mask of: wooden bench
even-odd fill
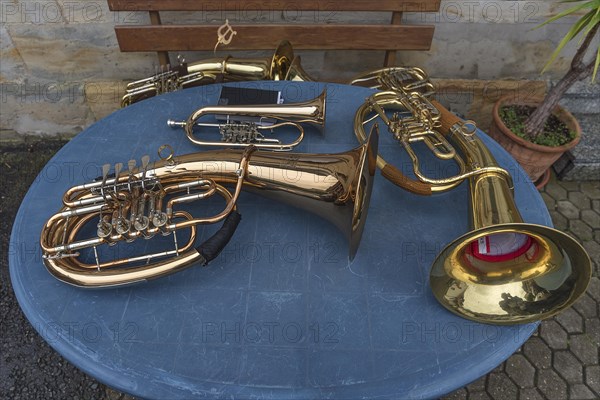
[[[430,50],[435,26],[427,25],[408,25],[400,23],[404,12],[435,12],[439,10],[441,0],[333,0],[325,1],[303,0],[261,0],[255,1],[231,0],[107,0],[111,11],[149,11],[151,25],[124,25],[114,26],[121,52],[157,52],[160,64],[164,66],[170,64],[168,51],[202,51],[213,50],[217,40],[216,32],[219,25],[205,24],[192,25],[162,24],[160,13],[166,11],[192,12],[196,11],[209,12],[219,11],[223,12],[240,10],[249,11],[267,10],[271,11],[318,12],[366,12],[371,11],[390,12],[391,24],[341,24],[321,23],[309,24],[301,23],[279,24],[232,24],[237,34],[225,48],[229,50],[273,50],[283,38],[290,40],[295,49],[314,50],[386,50],[383,66],[391,66],[396,64],[396,50]]]

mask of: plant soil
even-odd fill
[[[555,116],[551,114],[546,122],[542,133],[533,140],[525,134],[525,122],[535,109],[535,107],[520,105],[509,105],[500,107],[500,117],[508,129],[518,136],[535,144],[552,147],[557,147],[565,144],[573,140],[576,136],[576,132],[572,131],[561,121]]]

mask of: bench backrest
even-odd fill
[[[215,49],[218,25],[208,24],[187,25],[161,24],[160,12],[171,11],[188,12],[199,11],[206,12],[243,10],[247,12],[260,10],[328,13],[335,12],[390,12],[390,23],[376,24],[292,23],[288,24],[234,24],[237,34],[226,49],[231,50],[273,50],[282,39],[289,39],[295,49],[318,50],[386,50],[384,66],[395,65],[396,50],[429,50],[432,42],[434,27],[430,25],[409,25],[401,23],[403,12],[434,12],[439,10],[440,0],[297,0],[260,0],[255,1],[233,0],[107,0],[111,11],[149,11],[151,25],[121,25],[114,27],[121,52],[157,52],[161,66],[170,64],[168,51],[205,51]]]

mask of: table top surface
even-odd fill
[[[58,281],[47,272],[42,262],[39,240],[42,224],[60,208],[62,195],[71,186],[91,181],[101,174],[101,165],[154,155],[159,146],[168,142],[178,155],[202,150],[190,143],[182,131],[166,127],[167,118],[184,119],[200,106],[217,103],[221,85],[211,85],[159,96],[122,109],[89,127],[61,149],[36,178],[20,207],[10,241],[9,264],[14,289],[24,313],[44,339],[78,368],[112,387],[143,398],[207,397],[260,398],[430,398],[443,395],[480,377],[509,357],[535,330],[537,325],[493,326],[467,321],[446,311],[434,298],[428,286],[428,271],[436,255],[451,241],[469,230],[467,182],[448,192],[425,198],[411,194],[389,183],[377,172],[363,239],[355,259],[350,262],[344,236],[330,223],[305,212],[250,193],[242,193],[238,204],[243,220],[225,251],[206,268],[195,266],[168,277],[129,287],[99,290],[80,289]],[[343,152],[358,146],[352,127],[354,112],[373,90],[334,84],[282,82],[254,82],[241,84],[256,88],[281,90],[286,103],[317,97],[325,85],[328,89],[326,134],[309,129],[295,152]],[[525,221],[550,226],[550,217],[538,192],[512,158],[490,138],[478,132],[501,166],[511,171],[515,182],[515,200]],[[384,129],[380,136],[380,152],[388,162],[406,168],[408,158]],[[426,172],[434,176],[453,172],[453,164],[439,162],[418,148]],[[150,241],[141,241],[137,246],[150,246]],[[127,252],[108,249],[104,254]],[[210,234],[210,228],[203,228],[202,235]]]

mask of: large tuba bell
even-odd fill
[[[348,238],[350,258],[354,257],[359,244],[367,214],[374,173],[378,139],[377,132],[373,132],[365,144],[347,152],[335,154],[303,154],[258,152],[253,145],[242,150],[215,150],[173,157],[172,150],[153,165],[149,164],[149,157],[145,156],[140,167],[136,167],[136,161],[130,161],[125,172],[121,163],[115,165],[113,174],[109,175],[110,165],[105,166],[102,178],[94,182],[73,187],[64,193],[62,209],[50,218],[43,228],[40,241],[46,267],[53,276],[69,284],[85,287],[107,287],[136,283],[170,274],[197,263],[205,265],[217,256],[232,236],[240,220],[236,207],[236,201],[242,189],[259,193],[312,212],[333,222]],[[173,249],[112,260],[100,260],[98,246],[130,242],[141,239],[150,239],[156,235],[172,236]],[[193,217],[190,212],[179,209],[183,204],[206,198],[217,193],[226,200],[226,206],[220,213],[206,217]],[[223,225],[218,232],[201,245],[195,247],[196,225],[224,221]],[[177,232],[182,229],[189,229],[189,239],[186,244],[179,243]],[[81,238],[82,234],[94,227],[95,236]],[[236,185],[233,194],[223,185]],[[86,249],[91,262],[87,262],[82,253]]]
[[[356,111],[355,130],[359,139],[365,140],[364,124],[370,113],[380,116],[394,136],[403,146],[411,158],[416,180],[411,179],[380,159],[378,163],[383,169],[384,175],[398,185],[418,194],[430,194],[436,191],[448,190],[467,178],[470,186],[471,231],[453,241],[436,257],[430,272],[430,285],[436,298],[445,308],[467,319],[494,324],[526,323],[549,317],[567,308],[584,293],[591,278],[591,260],[581,245],[571,237],[557,230],[536,224],[524,223],[513,198],[512,178],[507,171],[498,166],[492,154],[477,136],[474,122],[461,120],[435,101],[428,101],[417,91],[410,91],[400,82],[385,77],[379,81],[392,83],[381,88],[393,90],[374,94]],[[411,142],[423,140],[439,158],[458,160],[461,172],[456,176],[436,179],[426,177],[420,171],[418,157],[411,147]],[[387,106],[404,109],[406,116],[398,112],[389,117],[384,110]],[[460,157],[450,142],[455,143],[463,157]]]
[[[185,131],[189,140],[195,144],[203,146],[232,147],[242,148],[252,144],[259,148],[277,151],[288,151],[301,142],[304,136],[304,129],[301,124],[306,123],[314,125],[322,132],[325,126],[326,118],[326,100],[327,94],[326,89],[317,97],[304,102],[284,104],[262,105],[240,105],[208,106],[200,108],[190,115],[186,121],[167,120],[167,125],[171,127],[182,127]],[[283,126],[292,126],[298,130],[298,136],[292,141],[288,143],[282,143],[280,139],[266,137],[261,131],[271,131]],[[199,139],[194,131],[195,127],[207,128],[212,127],[217,127],[221,136],[221,141],[203,139]],[[226,122],[216,123],[199,122],[200,119],[210,115],[217,115],[226,116]]]
[[[126,88],[126,93],[123,97],[121,103],[122,107],[156,95],[196,86],[214,83],[220,81],[292,80],[313,81],[300,65],[300,57],[294,57],[292,45],[286,40],[282,40],[271,57],[261,58],[236,58],[229,56],[218,58],[210,58],[190,63],[180,60],[180,65],[161,72],[151,77],[129,83]]]

